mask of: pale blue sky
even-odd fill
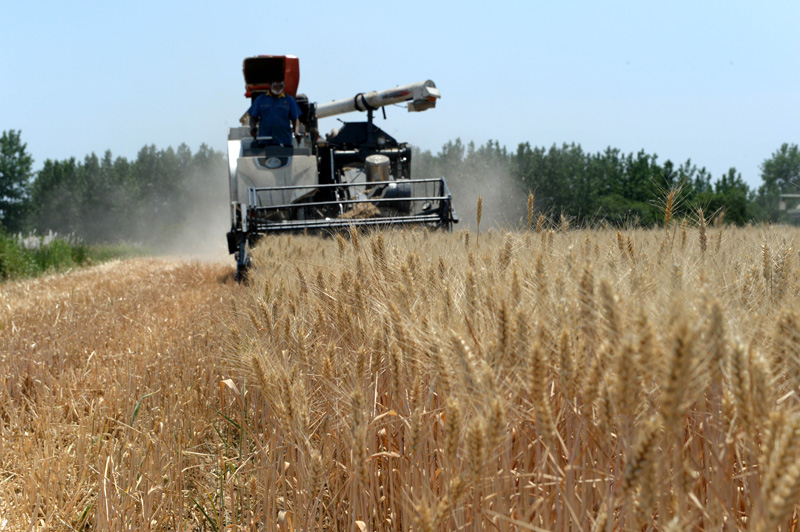
[[[194,151],[203,143],[223,151],[227,132],[247,108],[240,66],[244,57],[261,54],[292,54],[300,57],[300,89],[313,101],[323,102],[426,79],[435,81],[443,96],[436,109],[419,114],[392,107],[377,123],[397,138],[435,152],[455,137],[481,144],[494,138],[511,150],[526,141],[538,146],[575,142],[591,153],[615,146],[625,153],[643,151],[680,164],[688,158],[717,177],[734,165],[752,187],[761,184],[759,165],[785,142],[800,143],[800,1],[650,1],[374,2],[327,1],[323,2],[157,1],[121,2],[6,0],[0,10],[0,130],[19,129],[38,169],[45,159],[81,158],[92,152],[135,158],[138,149],[153,143],[160,149],[185,143]],[[320,121],[323,132],[337,126],[335,117]],[[361,119],[354,113],[342,119]]]

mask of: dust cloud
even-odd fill
[[[34,233],[45,234],[49,231],[75,238],[90,245],[111,246],[139,249],[142,253],[191,257],[206,260],[226,260],[228,256],[226,239],[229,223],[228,165],[224,154],[203,146],[194,154],[183,144],[177,149],[158,150],[152,145],[142,149],[133,162],[121,157],[113,159],[109,150],[101,159],[92,153],[82,164],[72,159],[68,161],[48,161],[36,178],[29,224]]]
[[[423,175],[417,172],[414,177],[439,177],[444,176],[453,198],[454,208],[461,221],[453,229],[476,231],[478,227],[477,220],[477,203],[480,195],[482,203],[480,229],[511,230],[517,229],[526,223],[528,190],[518,181],[511,176],[509,170],[500,164],[479,163],[472,165],[460,162],[450,165],[445,165],[439,169],[440,175]]]
[[[155,237],[154,245],[156,252],[160,254],[211,262],[233,261],[228,254],[226,239],[226,234],[230,229],[228,176],[225,168],[220,172],[205,172],[194,174],[185,180],[185,194],[168,208],[175,209],[164,217],[155,216],[141,224],[139,229],[145,235],[149,234]]]

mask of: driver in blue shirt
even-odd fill
[[[250,132],[253,137],[270,137],[262,140],[267,146],[279,145],[286,147],[292,147],[292,132],[295,136],[300,137],[299,121],[300,109],[295,99],[283,92],[285,86],[283,81],[276,81],[271,83],[269,92],[262,94],[255,99],[248,111],[250,118]]]

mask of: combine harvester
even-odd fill
[[[284,92],[296,98],[301,114],[300,121],[305,135],[293,147],[264,146],[264,139],[253,138],[247,125],[248,114],[242,117],[243,127],[229,128],[228,149],[231,219],[232,226],[227,238],[229,252],[235,254],[238,280],[243,280],[251,263],[250,248],[264,235],[287,232],[322,232],[363,227],[382,227],[414,224],[449,230],[458,220],[453,208],[451,195],[444,179],[411,179],[411,148],[405,143],[400,143],[373,123],[373,112],[390,104],[407,103],[408,111],[423,111],[434,107],[441,94],[431,80],[380,91],[358,94],[351,98],[320,104],[310,103],[305,95],[296,93],[299,82],[299,59],[293,56],[259,56],[245,59],[243,66],[247,97],[252,100],[268,91],[272,81],[285,81]],[[367,122],[348,122],[324,138],[319,137],[317,120],[354,111],[367,112]]]

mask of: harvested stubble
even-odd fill
[[[216,369],[224,335],[219,318],[229,312],[228,294],[238,287],[226,280],[230,267],[177,261],[139,259],[113,262],[79,271],[0,285],[0,531],[32,530],[200,530],[206,526],[204,516],[192,502],[217,489],[220,438],[211,426],[221,420],[216,411],[221,376]]]
[[[244,389],[233,394],[250,406],[235,416],[247,419],[247,455],[236,474],[258,494],[250,515],[264,527],[303,530],[573,530],[663,529],[768,530],[790,524],[800,492],[800,382],[797,230],[780,227],[708,229],[704,223],[666,230],[586,231],[484,232],[479,239],[465,235],[411,231],[359,233],[324,239],[298,236],[266,238],[257,250],[248,298],[237,303],[237,326],[229,363],[247,372]]]

